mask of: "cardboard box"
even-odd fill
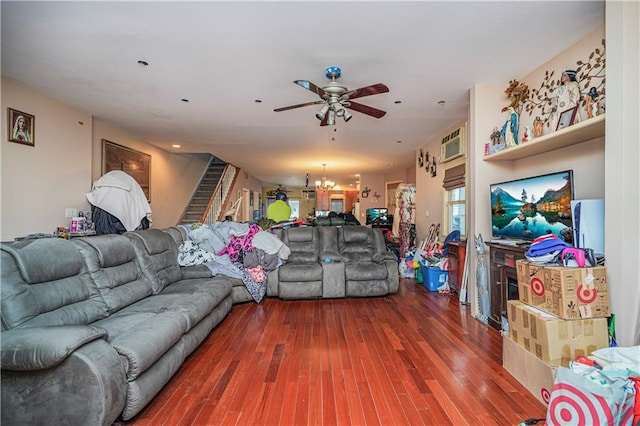
[[[520,383],[543,404],[548,405],[549,398],[553,387],[557,367],[548,364],[538,358],[519,345],[508,337],[503,337],[503,367]]]
[[[546,289],[544,285],[544,278],[543,267],[526,261],[527,260],[516,260],[516,268],[518,284],[518,297],[521,302],[529,305],[538,307],[545,303],[545,297]]]
[[[522,260],[517,260],[516,267],[518,278],[518,284],[519,300],[523,302],[564,319],[595,318],[604,318],[610,316],[610,310],[608,288],[606,280],[606,267],[602,266],[587,268],[577,268],[553,266],[541,266]]]
[[[556,366],[560,365],[568,367],[570,361],[575,360],[579,355],[587,356],[597,349],[609,347],[607,318],[597,318],[573,320],[564,320],[516,300],[509,300],[507,304],[509,329],[510,337],[518,344],[546,363]]]

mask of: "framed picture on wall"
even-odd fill
[[[7,121],[8,137],[8,141],[27,145],[31,146],[35,146],[35,118],[33,115],[10,108],[8,108]]]
[[[149,202],[151,201],[150,196],[150,184],[151,156],[142,152],[123,146],[107,140],[103,138],[102,143],[102,174],[115,170],[120,170],[126,173],[132,177],[137,181]]]
[[[556,131],[570,126],[574,124],[575,119],[578,107],[577,106],[560,113],[557,126]]]

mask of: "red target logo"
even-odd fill
[[[594,394],[586,395],[579,389],[566,383],[555,383],[553,390],[553,397],[550,402],[548,410],[549,425],[565,425],[569,424],[578,425],[614,425],[613,414],[606,400],[602,397]]]
[[[538,277],[533,277],[530,281],[531,290],[534,295],[538,297],[540,297],[544,296],[545,290],[544,284],[542,280]]]
[[[549,403],[550,397],[550,393],[548,389],[546,388],[542,388],[540,393],[541,393],[542,400],[547,404]]]
[[[580,302],[584,304],[588,304],[592,303],[596,300],[597,296],[597,290],[595,287],[591,288],[588,288],[581,284],[577,289],[577,298]]]

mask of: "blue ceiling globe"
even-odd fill
[[[325,72],[326,77],[329,79],[335,79],[339,78],[341,74],[341,70],[339,67],[333,66],[332,67],[328,67]]]

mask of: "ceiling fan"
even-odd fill
[[[279,193],[286,193],[292,192],[280,184],[278,184],[278,186],[276,189],[272,190],[266,192],[267,197],[274,197]]]
[[[327,85],[322,88],[306,80],[295,80],[294,83],[316,94],[322,99],[317,101],[283,107],[274,109],[275,112],[279,112],[311,105],[324,104],[323,108],[315,115],[320,121],[320,126],[335,125],[335,117],[342,117],[346,123],[353,117],[346,109],[350,109],[376,118],[382,118],[387,112],[375,108],[351,101],[352,99],[389,92],[389,88],[383,84],[376,84],[349,91],[347,88],[336,81],[341,76],[341,68],[333,66],[326,69],[325,72],[326,77],[331,80]]]

